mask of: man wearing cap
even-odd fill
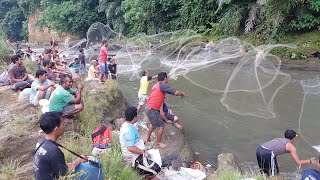
[[[149,129],[147,137],[147,142],[151,142],[150,136],[153,131],[153,129],[157,129],[156,133],[157,145],[158,148],[165,148],[166,144],[162,143],[161,141],[164,128],[164,123],[162,117],[160,113],[160,109],[165,99],[165,94],[167,93],[176,96],[185,96],[185,93],[181,91],[178,91],[172,88],[168,85],[167,84],[169,81],[166,72],[160,72],[158,75],[158,83],[155,84],[152,88],[149,97],[147,101],[147,109],[146,113],[150,122],[151,122],[151,125],[149,125]]]
[[[276,157],[281,154],[290,153],[293,159],[297,165],[313,164],[317,164],[317,162],[314,157],[305,160],[301,160],[298,155],[295,147],[293,144],[293,142],[297,136],[296,132],[292,130],[288,129],[289,130],[286,130],[284,134],[284,138],[276,138],[270,141],[266,142],[261,145],[258,146],[256,151],[256,155],[257,159],[260,169],[261,173],[265,173],[268,177],[270,174],[270,170],[273,177],[275,175],[275,171],[276,169],[276,174],[279,174],[279,170]]]

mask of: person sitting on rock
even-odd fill
[[[50,67],[50,65],[55,64],[52,62],[49,61],[51,60],[44,60],[42,63],[42,67],[41,69],[45,70],[47,73],[47,78],[51,81],[55,83],[58,83],[60,80],[60,78],[56,76],[56,75]]]
[[[113,57],[110,61],[110,64],[108,64],[108,69],[110,73],[111,79],[116,80],[117,78],[117,65],[114,58]]]
[[[71,75],[62,75],[60,79],[60,82],[56,89],[53,91],[49,100],[49,112],[56,111],[63,112],[63,116],[69,117],[74,115],[82,111],[84,107],[84,105],[81,96],[82,91],[84,87],[82,83],[79,83],[78,86],[77,90],[75,92],[72,88],[73,82]]]
[[[29,79],[29,77],[25,67],[23,65],[23,61],[20,55],[13,55],[11,58],[11,60],[13,64],[9,66],[8,73],[10,81],[10,84],[13,85],[12,88],[15,91],[21,91],[25,88],[30,87],[33,80]]]
[[[99,71],[98,72],[96,68],[98,64],[97,60],[93,60],[92,59],[91,64],[88,71],[88,76],[86,80],[88,81],[93,80],[99,80],[98,77],[98,76],[100,72]]]
[[[165,99],[165,94],[167,93],[176,96],[180,96],[184,97],[185,93],[181,91],[177,91],[168,85],[169,79],[166,72],[160,72],[158,75],[158,83],[157,83],[152,87],[151,92],[147,101],[147,109],[146,113],[151,125],[149,125],[149,129],[147,137],[147,142],[151,142],[150,136],[154,129],[157,129],[156,135],[157,141],[157,147],[160,148],[165,148],[167,145],[161,142],[164,128],[164,123],[161,115],[160,112],[161,107]]]
[[[49,99],[51,93],[54,89],[54,87],[55,83],[47,79],[47,73],[45,70],[39,69],[36,73],[36,79],[32,82],[31,86],[30,103],[34,105],[34,106],[38,106],[39,104],[39,100],[44,99],[50,100]]]
[[[135,124],[138,120],[137,113],[137,108],[132,106],[128,107],[125,111],[125,119],[126,121],[121,125],[119,138],[121,147],[122,155],[123,159],[125,163],[131,165],[133,160],[135,160],[140,154],[144,154],[144,156],[148,157],[149,153],[145,151],[146,147],[145,148],[144,142],[136,128],[134,126],[134,122]],[[154,177],[154,176],[145,178],[150,179]]]
[[[164,121],[168,123],[173,123],[178,129],[182,129],[182,125],[179,124],[179,117],[173,114],[172,113],[172,112],[168,107],[165,102],[162,104],[162,108],[160,109],[160,113]]]
[[[45,135],[44,139],[42,139],[36,144],[36,148],[34,157],[33,162],[33,170],[36,180],[52,179],[60,179],[60,177],[66,175],[68,169],[72,170],[76,168],[79,164],[87,161],[80,158],[78,158],[74,161],[70,163],[65,163],[65,158],[63,152],[59,148],[56,142],[64,133],[65,125],[65,121],[63,116],[61,112],[47,112],[41,116],[39,121],[40,127],[43,131]]]
[[[46,48],[44,49],[43,58],[45,60],[50,60],[51,62],[52,56],[52,50],[50,48]]]
[[[297,136],[296,132],[292,130],[288,129],[289,130],[286,130],[284,134],[285,138],[276,138],[270,141],[266,142],[261,145],[258,146],[256,150],[256,155],[257,159],[260,169],[261,173],[265,173],[268,177],[270,174],[270,170],[272,176],[279,173],[279,170],[276,157],[279,155],[285,154],[286,153],[290,153],[293,159],[297,165],[313,164],[317,164],[317,162],[313,156],[312,158],[305,160],[301,160],[298,155],[295,147],[293,144],[294,141]]]

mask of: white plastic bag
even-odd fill
[[[151,149],[147,151],[150,155],[150,159],[158,164],[160,168],[162,165],[162,161],[160,153],[158,149]]]

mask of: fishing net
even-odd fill
[[[319,119],[320,113],[318,109],[319,109],[320,103],[320,81],[319,76],[313,79],[303,80],[299,81],[301,85],[304,93],[302,106],[299,119],[299,132],[303,138],[307,143],[318,151],[320,152],[320,135],[319,131],[320,123]]]
[[[282,47],[285,45],[263,46],[255,47],[236,38],[227,38],[215,42],[203,43],[202,36],[191,30],[182,30],[171,32],[165,32],[154,35],[147,35],[142,33],[130,38],[123,37],[119,39],[119,33],[113,31],[110,26],[99,23],[94,23],[89,29],[87,33],[87,46],[86,50],[88,54],[98,54],[100,49],[102,40],[107,39],[110,45],[109,51],[116,51],[117,74],[132,80],[138,80],[143,69],[151,70],[155,72],[166,71],[172,79],[179,80],[179,77],[183,77],[193,84],[214,93],[218,92],[222,94],[221,103],[230,111],[243,115],[251,115],[266,118],[275,118],[275,113],[273,107],[273,101],[278,91],[290,81],[290,76],[280,71],[281,62],[279,58],[269,53],[272,48]]]

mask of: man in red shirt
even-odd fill
[[[100,50],[99,62],[100,68],[100,73],[99,77],[101,83],[102,81],[103,83],[104,75],[106,79],[108,76],[107,58],[109,56],[114,56],[116,55],[112,53],[108,53],[109,44],[108,44],[107,40],[103,40],[103,44]]]
[[[178,91],[172,88],[167,84],[169,81],[166,72],[160,72],[158,75],[158,83],[157,83],[152,87],[147,103],[147,109],[146,113],[151,124],[149,128],[147,139],[148,142],[152,142],[151,141],[150,137],[155,127],[157,129],[156,133],[157,143],[157,147],[160,148],[165,148],[167,145],[161,142],[163,132],[164,128],[164,123],[162,119],[162,117],[160,113],[160,109],[164,101],[166,92],[167,93],[176,96],[185,96],[185,93],[181,91]]]

